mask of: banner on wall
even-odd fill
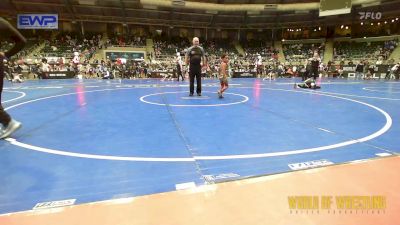
[[[19,29],[58,29],[58,14],[18,14],[18,18],[17,27]]]

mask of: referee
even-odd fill
[[[314,53],[314,54],[313,58],[309,59],[309,60],[311,63],[311,74],[310,74],[313,79],[316,80],[319,75],[319,67],[321,60],[318,54],[319,53]]]
[[[199,45],[199,38],[194,36],[193,41],[193,46],[188,49],[187,50],[185,58],[186,67],[187,66],[189,65],[189,70],[190,88],[190,92],[189,96],[193,96],[194,92],[194,80],[196,76],[197,86],[197,87],[196,91],[198,96],[201,96],[201,61],[203,66],[207,65],[204,49],[200,46]]]

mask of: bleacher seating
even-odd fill
[[[175,37],[170,38],[170,39],[159,37],[154,39],[154,50],[157,58],[162,58],[171,56],[175,56],[177,52],[183,52],[184,49],[188,48],[191,44],[187,38]]]
[[[50,41],[46,41],[45,47],[40,51],[39,55],[43,57],[62,57],[71,58],[74,52],[78,52],[84,54],[87,59],[89,59],[93,56],[94,52],[99,46],[99,42],[102,36],[98,34],[88,34],[83,37],[76,34],[60,33],[55,39]]]
[[[126,47],[135,47],[139,48],[140,47],[144,47],[146,44],[146,38],[144,37],[128,35],[109,35],[108,37],[110,41],[109,42],[111,46]]]
[[[219,56],[223,53],[231,55],[234,54],[238,54],[237,50],[231,42],[223,39],[213,39],[215,40],[210,40],[206,41],[202,44],[201,45],[206,49],[206,53],[209,55],[214,55]]]
[[[293,62],[298,62],[313,57],[314,53],[317,52],[321,58],[322,59],[323,58],[324,50],[324,45],[320,43],[298,43],[294,44],[283,44],[283,52],[285,56],[286,61]]]
[[[252,40],[250,41],[242,42],[241,44],[244,50],[247,55],[260,55],[263,57],[271,58],[274,53],[274,49],[272,45],[271,44],[267,44],[266,41],[258,40]]]
[[[375,41],[373,42],[336,42],[334,45],[334,59],[337,60],[343,59],[345,60],[354,59],[358,60],[359,59],[375,59],[381,56],[383,59],[387,59],[391,53],[397,45],[397,41]]]
[[[25,46],[16,56],[17,57],[23,57],[27,55],[31,52],[33,48],[37,47],[37,45],[39,42],[38,40],[34,39],[27,39],[27,42]],[[5,52],[9,50],[13,47],[14,43],[6,41],[0,41],[0,52]]]

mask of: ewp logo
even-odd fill
[[[18,29],[58,29],[58,15],[56,14],[22,14],[18,15]]]
[[[380,12],[375,13],[373,12],[359,12],[360,16],[360,20],[376,19],[381,19],[382,15],[382,13]]]

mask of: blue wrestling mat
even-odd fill
[[[149,80],[50,80],[30,81],[20,84],[7,83],[3,95],[3,106],[17,120],[23,122],[23,127],[11,137],[0,142],[0,214],[33,209],[37,203],[73,199],[75,204],[165,192],[223,181],[356,161],[397,154],[400,150],[400,83],[379,81],[324,80],[321,90],[293,89],[294,79],[282,79],[275,81],[256,79],[232,79],[224,99],[218,99],[217,92],[219,85],[218,80],[203,80],[203,96],[188,97],[188,82]]]

